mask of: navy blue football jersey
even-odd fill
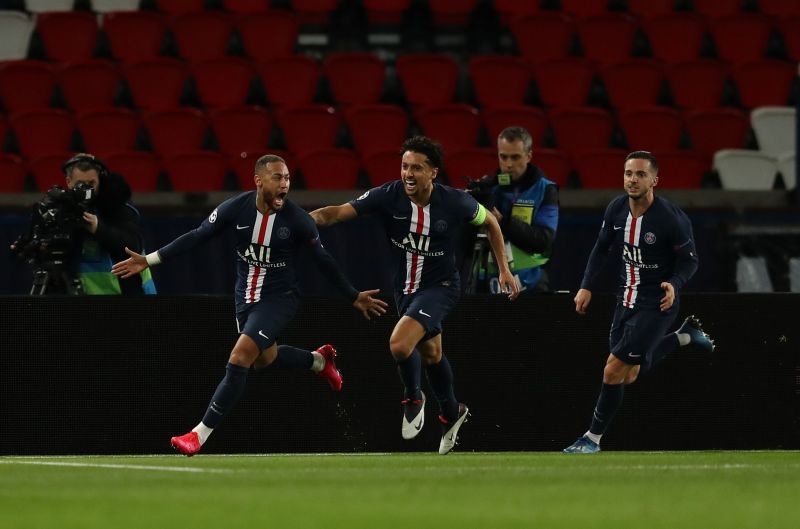
[[[232,198],[219,205],[198,227],[158,250],[160,256],[165,259],[184,252],[227,230],[235,232],[236,269],[237,273],[235,296],[237,306],[258,302],[263,294],[286,292],[297,288],[297,279],[293,262],[296,251],[301,247],[320,244],[317,227],[307,212],[288,200],[279,212],[265,216],[256,208],[256,191],[251,191]]]
[[[666,199],[656,196],[653,203],[641,217],[633,217],[630,211],[628,197],[623,195],[613,200],[606,210],[596,245],[588,262],[581,287],[591,290],[600,269],[600,259],[612,250],[621,252],[620,272],[617,296],[625,308],[658,306],[665,293],[659,284],[666,281],[673,284],[677,293],[696,271],[698,263],[691,223],[685,213]]]
[[[377,215],[383,223],[397,263],[395,275],[395,288],[406,295],[433,285],[450,284],[458,287],[459,279],[456,263],[456,255],[459,245],[461,231],[465,223],[474,221],[478,215],[480,206],[474,198],[463,191],[435,183],[429,204],[423,207],[416,204],[406,195],[401,181],[397,180],[369,190],[350,203],[359,215],[371,213]]]

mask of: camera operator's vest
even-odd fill
[[[84,293],[90,295],[118,295],[122,293],[118,278],[111,273],[111,268],[113,263],[110,255],[102,249],[93,237],[85,237],[81,250],[81,255],[78,267],[78,276],[83,286]],[[157,294],[149,267],[140,273],[143,294]]]

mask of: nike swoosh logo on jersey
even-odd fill
[[[641,357],[641,354],[636,354],[630,353],[627,355],[631,358],[637,358]]]
[[[618,230],[622,229],[625,227],[623,226],[618,226],[614,225],[613,228],[615,231]]]
[[[238,230],[240,230],[249,228],[251,226],[239,226],[237,223],[236,228]]]
[[[258,334],[264,338],[268,340],[269,338],[268,336],[264,334],[260,329],[258,333]]]
[[[423,315],[430,318],[431,317],[430,314],[425,313],[422,309],[418,309],[420,310],[418,312]]]
[[[405,220],[409,217],[402,216],[399,216],[393,215],[393,218],[399,220]]]

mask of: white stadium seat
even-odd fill
[[[777,165],[782,177],[787,190],[791,190],[795,188],[797,184],[796,165],[796,151],[793,150],[779,155],[777,159]]]
[[[27,57],[31,36],[34,29],[35,23],[29,16],[22,12],[10,11],[0,11],[0,61],[25,59]]]
[[[795,149],[796,133],[796,109],[791,107],[770,107],[758,107],[751,112],[751,125],[753,129],[761,151],[771,155],[776,156],[788,151]]]
[[[775,157],[771,156],[759,151],[739,149],[723,149],[714,154],[714,168],[718,173],[723,189],[732,190],[769,190],[773,188],[776,179],[777,165]]]

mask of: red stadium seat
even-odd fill
[[[643,150],[655,152],[678,149],[683,129],[683,122],[678,112],[672,108],[658,107],[648,107],[650,108],[630,109],[621,111],[618,116],[618,121],[626,137],[628,145],[631,150]]]
[[[341,125],[341,118],[334,108],[324,105],[307,105],[278,109],[276,113],[277,122],[281,129],[289,151],[298,157],[310,151],[323,149],[334,148]]]
[[[622,188],[623,184],[624,166],[626,151],[618,149],[593,149],[576,156],[575,165],[582,187],[588,189],[611,189]]]
[[[205,10],[205,4],[204,0],[156,0],[157,9],[162,12],[174,15],[178,15],[190,13],[197,13]]]
[[[800,3],[796,0],[759,0],[758,3],[759,10],[763,13],[774,16],[785,17],[797,16],[800,15]]]
[[[675,105],[680,108],[689,109],[714,108],[720,106],[727,75],[727,68],[722,62],[710,59],[701,59],[693,61],[674,64],[667,67],[666,74]]]
[[[28,109],[49,107],[53,96],[53,91],[56,84],[56,77],[50,64],[38,61],[9,61],[0,63],[0,100],[5,110],[13,112]]]
[[[397,74],[405,93],[406,100],[414,107],[420,107],[454,102],[457,82],[459,77],[459,67],[455,60],[449,56],[441,54],[410,54],[398,56],[396,63]]]
[[[597,72],[597,66],[591,61],[580,58],[565,58],[541,62],[535,65],[535,81],[538,88],[540,98],[543,104],[548,107],[581,106],[586,105],[593,80]]]
[[[263,13],[270,11],[270,4],[269,0],[223,0],[222,5],[224,10],[234,13],[242,14]]]
[[[28,170],[37,186],[38,190],[43,192],[57,185],[62,187],[66,187],[66,180],[62,168],[64,161],[69,159],[75,154],[70,151],[55,151],[48,154],[38,155],[30,158],[27,164]]]
[[[7,135],[9,128],[9,126],[3,113],[0,113],[0,149],[4,148],[7,139]]]
[[[509,26],[513,20],[530,15],[538,14],[542,11],[539,2],[521,2],[518,0],[493,0],[494,7],[500,17],[500,24],[503,26]]]
[[[637,24],[634,18],[628,15],[619,13],[610,13],[602,15],[598,15],[578,20],[576,24],[583,50],[584,57],[603,63],[613,63],[627,60],[631,58],[634,39],[637,29]]]
[[[164,156],[168,156],[187,151],[198,150],[202,148],[208,129],[208,124],[206,118],[200,110],[191,108],[174,108],[176,109],[154,111],[144,114],[143,119],[153,150]]]
[[[700,189],[705,173],[710,169],[709,163],[696,153],[689,151],[661,151],[655,152],[659,165],[659,173],[658,189],[671,189],[675,188],[686,189]]]
[[[355,189],[360,169],[360,161],[356,154],[348,149],[331,148],[311,151],[299,158],[298,163],[306,189],[312,190],[325,189]]]
[[[560,0],[561,9],[566,13],[576,17],[584,18],[598,15],[602,15],[608,12],[608,8],[609,0]]]
[[[132,151],[119,151],[107,155],[102,158],[110,171],[123,175],[134,192],[151,192],[156,191],[159,177],[162,167],[160,158],[152,152]]]
[[[493,174],[497,171],[499,163],[496,148],[476,148],[465,149],[445,154],[445,165],[444,167],[448,182],[453,186],[459,188],[465,188],[469,181],[478,179],[487,174]]]
[[[367,174],[367,177],[371,186],[379,186],[385,183],[396,180],[400,177],[401,157],[397,148],[394,149],[370,152],[365,154],[362,159],[363,166]]]
[[[693,149],[707,161],[711,160],[716,151],[728,148],[744,148],[749,128],[749,119],[742,111],[730,108],[722,108],[718,109],[698,110],[687,113],[685,117],[686,127],[692,142]]]
[[[298,15],[301,24],[306,25],[319,25],[324,26],[329,24],[331,14],[337,9],[338,5],[337,0],[290,0],[291,10]]]
[[[298,23],[294,13],[276,10],[264,13],[254,13],[240,18],[236,24],[236,28],[240,34],[246,55],[251,58],[260,61],[291,55],[294,51],[298,33]],[[265,35],[269,35],[267,44],[265,42]]]
[[[783,38],[788,57],[795,61],[800,60],[800,15],[796,15],[794,16],[780,19],[778,25]]]
[[[112,107],[120,90],[121,76],[115,64],[109,61],[101,60],[91,60],[82,62],[65,64],[57,75],[59,86],[68,106],[72,109],[77,111],[103,107]]]
[[[324,71],[330,85],[334,100],[340,105],[367,104],[378,102],[382,92],[385,78],[386,67],[381,59],[377,55],[370,53],[353,52],[349,53],[335,53],[327,54],[324,63]]]
[[[103,29],[108,39],[112,54],[117,61],[128,62],[135,62],[152,59],[159,56],[164,40],[167,28],[166,18],[159,13],[144,11],[122,11],[106,13],[103,17]]]
[[[544,135],[548,125],[546,117],[543,111],[535,107],[518,105],[520,106],[509,106],[495,107],[484,110],[482,113],[483,122],[489,137],[489,141],[494,145],[498,136],[503,129],[512,126],[520,126],[526,129],[531,135],[535,144],[540,143]]]
[[[27,172],[21,158],[15,155],[4,153],[0,153],[0,193],[17,193],[23,191]]]
[[[164,57],[125,65],[123,67],[123,75],[129,87],[135,105],[139,108],[148,110],[155,109],[166,109],[178,107],[184,92],[189,75],[186,65],[178,60]]]
[[[653,106],[658,103],[659,95],[663,87],[665,78],[663,70],[659,62],[643,59],[636,59],[605,66],[600,72],[611,106],[618,109],[645,106]]]
[[[74,122],[71,114],[63,110],[51,109],[39,109],[19,112],[12,114],[9,121],[11,128],[14,132],[21,154],[29,158],[70,151],[71,142],[74,131]]]
[[[649,42],[654,58],[670,62],[677,62],[695,60],[699,58],[704,38],[708,30],[708,24],[706,18],[698,14],[685,12],[674,12],[652,17],[644,21],[643,26]]]
[[[695,12],[713,17],[716,17],[741,13],[742,9],[742,0],[692,0],[693,7]]]
[[[716,47],[719,58],[737,64],[759,60],[764,58],[773,25],[773,21],[767,16],[756,14],[725,15],[711,20],[710,28]]]
[[[451,104],[425,108],[418,113],[417,120],[424,134],[440,144],[446,153],[472,148],[477,145],[478,135],[481,125],[477,109],[465,104]]]
[[[210,123],[217,139],[220,151],[232,155],[251,152],[266,152],[272,129],[272,119],[270,115],[264,108],[255,106],[218,109],[210,112]]]
[[[81,135],[85,149],[102,157],[103,154],[119,151],[130,151],[135,149],[142,125],[141,120],[133,111],[123,108],[108,109],[80,112],[76,117],[77,127]]]
[[[477,5],[477,0],[429,0],[429,6],[432,13],[435,25],[440,26],[446,25],[455,26],[465,26],[469,20],[471,14],[475,9]]]
[[[218,152],[204,151],[188,151],[164,158],[164,167],[174,191],[185,192],[208,192],[221,190],[229,167],[227,158]]]
[[[762,106],[788,106],[793,84],[797,78],[797,72],[796,65],[792,63],[773,59],[765,59],[739,65],[732,70],[731,76],[738,89],[740,100],[743,107],[748,108],[754,108]]]
[[[534,149],[531,162],[543,171],[546,177],[557,184],[561,187],[565,187],[568,182],[569,176],[572,170],[572,163],[569,156],[565,152],[554,149]]]
[[[54,61],[63,62],[89,60],[93,56],[97,39],[98,29],[97,17],[92,13],[81,11],[44,12],[38,15],[36,29],[40,36],[48,58]]]
[[[532,77],[531,70],[528,64],[520,58],[509,56],[487,55],[472,57],[469,62],[469,71],[478,104],[483,107],[503,105],[520,105],[524,103]]]
[[[600,149],[607,148],[610,144],[613,127],[613,121],[609,112],[599,108],[581,107],[552,109],[549,114],[549,118],[556,140],[559,149],[566,152],[571,156],[590,149]]]
[[[628,10],[632,14],[644,17],[651,17],[670,13],[674,11],[675,4],[675,0],[627,0]]]
[[[255,188],[254,178],[255,170],[255,164],[260,157],[266,154],[271,154],[279,156],[283,158],[292,176],[297,169],[294,157],[289,152],[281,150],[269,148],[229,155],[229,165],[233,171],[240,189],[245,190],[250,190]]]
[[[348,108],[345,113],[345,119],[357,151],[363,154],[375,151],[398,149],[408,135],[409,119],[407,112],[401,107],[391,105],[376,104],[372,105],[359,105]]]
[[[223,13],[208,11],[189,13],[177,16],[170,20],[169,25],[178,47],[180,56],[190,61],[199,61],[224,57],[228,48],[233,25],[230,17]]]
[[[570,19],[559,13],[541,13],[541,14],[525,16],[514,20],[511,24],[511,30],[521,54],[526,61],[535,64],[543,61],[566,58],[569,54],[575,30],[574,26]]]
[[[366,12],[367,18],[370,25],[399,25],[402,21],[404,12],[411,6],[411,0],[362,0],[362,4]]]
[[[249,61],[238,57],[225,57],[194,62],[190,66],[190,71],[196,86],[200,101],[205,107],[214,108],[240,106],[246,103],[255,74],[255,69]]]
[[[258,73],[266,92],[268,101],[275,107],[304,105],[312,102],[317,91],[321,70],[319,64],[312,58],[302,55],[289,56],[265,60],[258,66]]]

